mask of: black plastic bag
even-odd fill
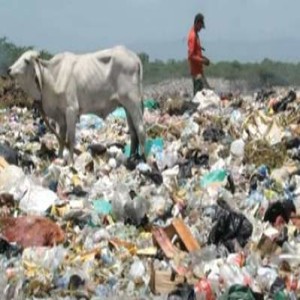
[[[22,249],[20,246],[11,244],[5,239],[4,238],[0,238],[0,254],[4,254],[8,258],[14,257],[22,253]]]
[[[293,90],[289,91],[288,95],[278,102],[274,104],[273,108],[274,112],[286,111],[285,110],[287,109],[287,105],[292,102],[296,99],[296,94]]]
[[[285,145],[287,149],[289,149],[298,148],[300,145],[300,138],[296,137],[292,137],[294,138],[290,138],[285,141]]]
[[[196,300],[196,295],[194,290],[194,286],[187,283],[185,283],[177,285],[177,289],[168,294],[168,300]]]
[[[204,141],[213,142],[218,142],[224,138],[225,136],[225,134],[223,130],[219,128],[211,126],[204,130],[203,135]]]
[[[288,223],[290,219],[292,213],[296,213],[296,208],[293,202],[291,201],[284,201],[282,202],[278,201],[273,203],[268,207],[268,208],[265,213],[264,220],[265,222],[269,222],[273,225],[276,221],[277,217],[281,216],[286,223]]]
[[[0,156],[2,156],[9,164],[18,165],[18,152],[13,149],[9,146],[5,144],[0,144]]]
[[[223,209],[219,206],[214,217],[215,223],[209,235],[208,240],[208,244],[213,244],[217,245],[222,244],[232,253],[235,252],[234,241],[235,239],[241,247],[244,247],[252,234],[253,226],[249,220],[242,214],[232,211],[228,205],[224,205]]]
[[[105,146],[101,144],[92,144],[88,146],[88,151],[90,151],[92,155],[92,156],[103,155],[107,150],[106,146]]]

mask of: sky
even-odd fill
[[[225,60],[258,61],[267,58],[284,61],[300,62],[300,0],[294,0],[0,0],[0,37],[6,36],[12,42],[20,46],[33,46],[38,49],[45,49],[53,53],[64,51],[71,51],[79,53],[97,50],[120,44],[125,45],[135,51],[148,53],[151,59],[182,59],[186,57],[187,50],[186,41],[188,31],[192,25],[194,17],[197,12],[202,12],[205,17],[206,29],[200,32],[202,44],[206,50],[205,55],[215,61]]]

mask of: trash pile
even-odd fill
[[[24,107],[31,107],[33,102],[20,87],[16,85],[14,81],[6,77],[2,76],[0,76],[0,109],[4,107],[11,107],[15,106]]]
[[[140,162],[132,168],[128,166],[130,141],[124,108],[118,108],[104,120],[94,115],[82,115],[77,125],[76,138],[76,153],[74,165],[67,165],[68,151],[64,152],[63,158],[58,158],[58,144],[54,135],[50,134],[37,112],[27,108],[13,107],[0,110],[0,233],[1,299],[100,299],[125,297],[131,299],[299,299],[300,295],[300,163],[300,134],[299,93],[278,89],[272,92],[262,92],[249,96],[219,95],[209,89],[201,91],[191,100],[168,98],[164,103],[161,99],[149,98],[144,100],[144,120],[147,133],[146,150],[147,162]]]

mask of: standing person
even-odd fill
[[[190,71],[193,81],[193,85],[194,95],[199,91],[200,91],[205,87],[210,88],[204,75],[204,65],[208,66],[210,63],[209,59],[202,55],[202,50],[205,50],[201,46],[201,44],[198,33],[205,28],[204,18],[203,14],[199,13],[195,17],[193,26],[190,30],[188,36],[188,59],[189,63]]]

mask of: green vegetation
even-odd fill
[[[5,74],[7,69],[22,53],[26,51],[34,48],[33,46],[21,47],[14,44],[8,41],[9,40],[5,37],[1,38],[0,39],[0,74]],[[50,53],[46,51],[42,51],[40,55],[44,58],[50,58],[51,54]]]
[[[207,77],[218,78],[222,78],[230,80],[244,80],[253,88],[270,86],[274,85],[281,86],[291,85],[300,86],[300,63],[297,64],[280,62],[276,62],[269,59],[265,59],[259,63],[241,63],[237,61],[229,62],[220,62],[210,65],[206,70]],[[144,65],[144,75],[146,83],[155,83],[165,79],[185,77],[189,76],[188,64],[186,60],[177,61],[171,60],[164,62],[157,60],[151,63],[148,55],[143,52],[140,56]]]
[[[254,88],[258,87],[262,87],[270,85],[300,85],[300,63],[296,64],[279,62],[275,62],[265,58],[261,63],[241,63],[237,61],[229,62],[220,62],[213,64],[206,69],[206,73],[208,77],[222,78],[232,80],[237,80],[241,79],[247,81],[250,86]],[[159,82],[166,79],[189,77],[188,65],[186,60],[170,60],[165,62],[159,60],[151,61],[149,55],[145,53],[139,53],[144,66],[144,80],[146,84]],[[20,47],[8,41],[6,37],[0,39],[0,74],[5,74],[7,67],[13,63],[25,50],[32,49],[32,46],[24,47]],[[50,58],[51,54],[46,51],[42,51],[42,56],[45,58]]]

